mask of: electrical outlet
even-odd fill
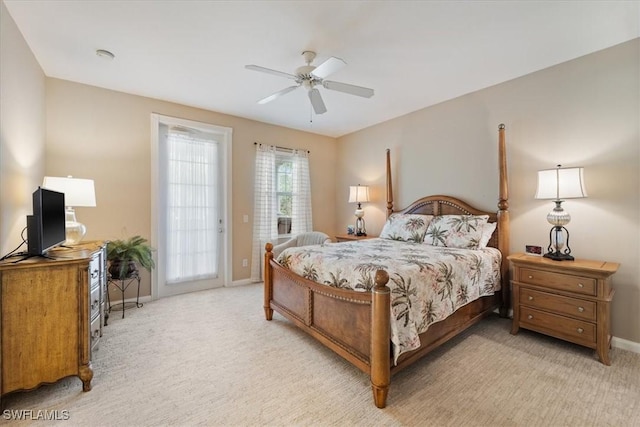
[[[242,267],[248,267],[248,259],[243,259],[242,262]]]
[[[244,223],[248,223],[249,219],[249,217],[246,213],[244,216],[243,214],[243,221]]]

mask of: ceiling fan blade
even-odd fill
[[[323,101],[320,92],[315,88],[308,92],[308,95],[315,113],[319,115],[325,113],[327,110]]]
[[[331,81],[323,81],[322,84],[326,89],[338,91],[354,95],[369,98],[374,95],[374,90],[369,88],[343,83]]]
[[[296,86],[291,86],[274,93],[258,101],[258,104],[264,104],[274,100],[279,97],[288,93],[298,88],[300,86],[298,85],[294,85]]]
[[[320,79],[323,79],[347,65],[345,61],[339,58],[331,57],[325,61],[314,69],[311,73],[314,76]]]
[[[287,78],[295,80],[298,78],[295,75],[275,70],[255,65],[245,65],[245,68],[251,70],[262,72]]]

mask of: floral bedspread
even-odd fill
[[[425,332],[430,325],[444,319],[462,306],[483,296],[491,295],[500,288],[500,270],[501,254],[495,247],[475,250],[440,247],[424,244],[376,238],[355,242],[333,243],[306,247],[288,248],[280,254],[277,261],[300,276],[329,286],[367,292],[373,288],[376,269],[385,269],[390,277],[388,285],[391,290],[391,338],[395,363],[402,353],[420,348],[419,334]]]

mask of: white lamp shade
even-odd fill
[[[370,201],[369,196],[369,186],[364,186],[359,185],[355,186],[350,186],[349,200],[347,201],[350,203],[361,203]]]
[[[580,198],[587,197],[586,187],[584,186],[583,167],[577,167],[575,168],[560,168],[538,171],[538,179],[537,190],[535,196],[536,199],[553,199],[557,200],[571,198]]]
[[[65,197],[65,205],[72,207],[95,207],[96,203],[94,181],[90,179],[81,179],[69,177],[51,177],[45,176],[42,187],[52,190],[64,193]]]

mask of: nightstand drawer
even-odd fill
[[[574,319],[541,311],[527,307],[521,307],[519,320],[523,327],[541,332],[564,339],[580,343],[596,343],[596,324]]]
[[[589,301],[557,295],[549,293],[537,291],[523,287],[520,291],[520,296],[519,300],[520,304],[542,309],[560,314],[564,314],[581,319],[592,321],[596,321],[596,303]]]
[[[526,268],[521,268],[520,277],[520,282],[565,291],[587,295],[596,296],[596,280],[592,278],[588,278],[565,274]]]

